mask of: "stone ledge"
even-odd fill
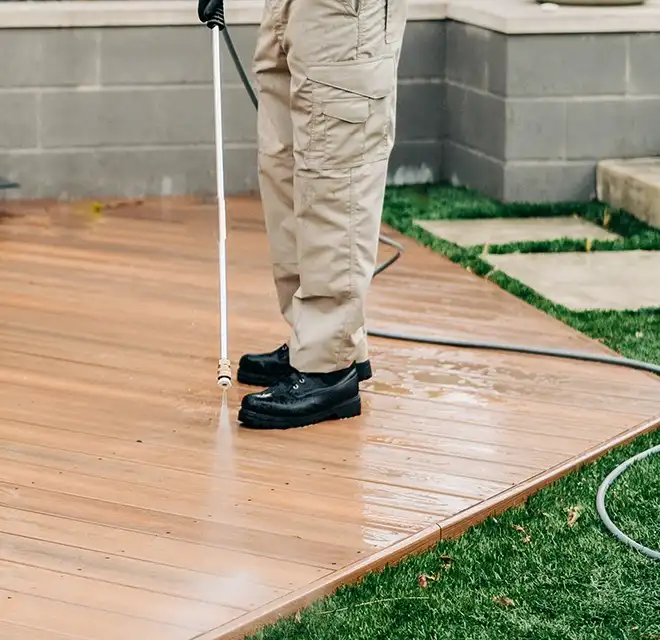
[[[625,210],[649,225],[660,229],[660,158],[651,157],[634,159],[618,160],[614,159],[600,161],[597,166],[597,195],[599,200],[613,207]]]
[[[118,26],[201,26],[197,18],[195,5],[183,0],[96,0],[85,2],[73,0],[58,2],[37,0],[28,2],[0,2],[0,29],[35,28],[109,27]],[[227,0],[225,12],[226,20],[228,25],[259,25],[263,10],[263,0]],[[435,0],[410,0],[409,21],[442,20],[446,18],[446,3]]]
[[[544,6],[533,0],[455,0],[447,2],[447,19],[480,27],[508,35],[618,33],[660,32],[660,0],[647,0],[646,5],[615,6],[559,6],[548,3]]]
[[[451,20],[510,35],[660,32],[660,0],[648,0],[647,4],[617,7],[569,6],[543,6],[532,0],[409,0],[409,21]],[[185,0],[95,0],[90,2],[70,1],[55,2],[38,0],[29,2],[0,2],[0,28],[45,28],[135,26],[165,26],[198,25],[195,6]],[[259,24],[264,0],[228,0],[226,10],[227,23],[231,25]]]

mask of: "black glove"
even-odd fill
[[[198,14],[199,20],[210,28],[218,27],[219,31],[225,28],[224,12],[224,0],[198,0]]]

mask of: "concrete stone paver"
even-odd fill
[[[614,310],[635,310],[647,307],[660,307],[660,251],[603,251],[587,253],[569,252],[564,253],[487,255],[487,261],[503,272],[530,287],[548,299],[573,310],[605,309]]]
[[[419,220],[414,223],[436,236],[465,247],[486,244],[503,244],[515,242],[538,241],[549,241],[567,238],[582,240],[593,239],[611,240],[619,238],[618,236],[592,223],[578,217],[567,216],[547,218],[508,218],[465,220]]]

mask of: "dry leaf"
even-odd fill
[[[510,607],[515,606],[515,604],[513,600],[505,596],[495,596],[494,598],[493,596],[493,601],[497,604],[504,607]]]
[[[524,534],[524,536],[521,541],[521,542],[525,543],[529,543],[531,540],[531,538],[523,527],[519,525],[514,525],[515,530],[519,532],[520,533]]]
[[[586,252],[591,252],[593,243],[592,239],[589,238],[586,240],[585,247]]]
[[[448,567],[453,564],[453,558],[449,556],[445,555],[441,556],[440,557],[440,561],[446,566],[444,567]]]
[[[423,574],[418,577],[418,583],[421,588],[428,588],[428,581],[436,581],[440,578],[439,574],[433,575]]]
[[[609,210],[606,210],[604,214],[603,221],[603,227],[607,228],[609,225],[611,219],[611,215]]]
[[[297,611],[294,617],[294,620],[296,624],[300,624],[301,622],[301,612],[299,611]]]
[[[569,513],[568,520],[568,526],[572,528],[580,517],[580,512],[583,508],[580,506],[575,506],[567,508]]]

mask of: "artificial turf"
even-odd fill
[[[660,640],[660,564],[626,547],[605,531],[595,511],[595,497],[600,483],[615,466],[636,453],[660,443],[660,431],[640,437],[538,493],[524,505],[474,527],[457,540],[442,542],[433,549],[366,577],[359,585],[345,588],[299,614],[260,631],[253,638],[261,640],[624,640],[633,639]],[[623,237],[613,242],[595,242],[590,247],[572,240],[487,247],[489,251],[536,251],[660,249],[660,232],[650,229],[630,216],[598,204],[526,205],[502,205],[471,192],[444,186],[390,189],[386,201],[384,221],[563,321],[626,356],[660,364],[660,308],[634,312],[570,312],[491,268],[482,258],[483,248],[461,249],[414,226],[413,219],[542,216],[575,214],[605,226]],[[654,456],[628,470],[610,491],[607,506],[614,521],[630,536],[651,548],[660,549],[660,456]]]

